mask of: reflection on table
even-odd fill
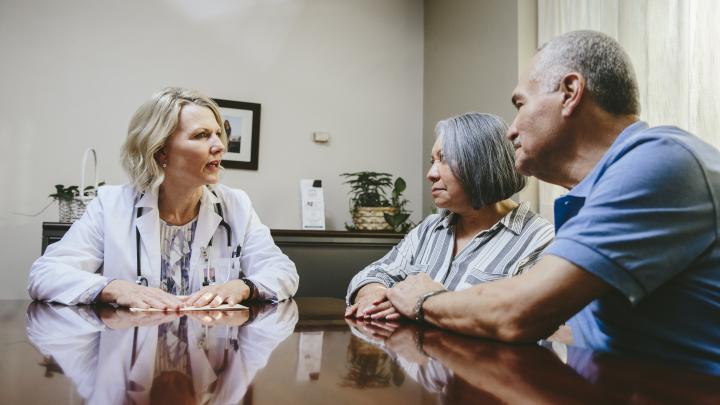
[[[397,362],[410,377],[419,382],[430,391],[443,393],[445,403],[642,403],[720,403],[720,377],[687,369],[688,364],[694,364],[696,359],[681,364],[629,357],[606,352],[600,352],[544,341],[537,345],[512,345],[457,335],[431,328],[423,329],[414,324],[347,320],[356,339],[378,347]]]
[[[142,403],[345,404],[538,403],[720,403],[720,377],[694,371],[675,364],[592,351],[550,342],[526,345],[511,345],[456,335],[430,328],[425,330],[412,323],[367,323],[344,320],[342,299],[302,298],[292,301],[235,312],[178,314],[134,313],[109,307],[70,307],[28,302],[0,302],[0,368],[0,403],[107,404]]]
[[[70,307],[33,303],[28,310],[28,338],[44,354],[52,357],[63,372],[74,382],[81,397],[90,404],[149,403],[183,404],[188,403],[236,403],[242,400],[256,372],[264,366],[275,347],[292,333],[298,318],[296,305],[292,300],[273,306],[255,306],[249,310],[177,313],[145,312],[136,313],[110,307]]]

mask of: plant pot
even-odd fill
[[[64,200],[60,199],[58,200],[59,210],[59,222],[68,223],[73,223],[82,216],[84,212],[86,207],[86,203],[82,200],[76,198],[72,200]]]
[[[352,217],[353,222],[357,230],[370,231],[392,231],[393,229],[387,222],[384,217],[384,214],[387,213],[392,215],[398,212],[396,207],[358,207],[353,210]]]

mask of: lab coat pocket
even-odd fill
[[[218,259],[215,264],[214,269],[216,280],[215,278],[217,284],[225,283],[231,280],[238,279],[241,271],[240,266],[240,258],[224,258]]]
[[[202,271],[200,276],[206,277],[211,284],[224,284],[231,280],[238,278],[239,271],[238,270],[239,264],[236,258],[221,258],[213,260],[210,264],[208,271]]]

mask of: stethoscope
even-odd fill
[[[137,276],[136,283],[138,285],[148,287],[148,279],[142,275],[140,254],[141,250],[140,241],[140,233],[136,223],[135,228],[136,232],[136,272]],[[206,249],[202,249],[203,259],[205,263],[203,277],[204,277],[202,285],[206,286],[215,284],[215,276],[210,271],[210,266],[209,255],[207,251],[212,245],[213,239],[211,238]],[[220,224],[225,230],[227,238],[227,246],[229,250],[232,249],[232,230],[229,224],[225,221],[221,203],[218,202],[214,204],[214,210],[221,218]],[[232,258],[239,257],[241,249],[239,244],[236,249],[232,251]],[[143,207],[137,207],[136,211],[136,222],[141,216],[143,212]],[[215,197],[219,199],[215,191],[210,190]],[[143,197],[144,193],[140,195],[138,200]]]

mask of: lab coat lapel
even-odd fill
[[[197,225],[192,246],[192,254],[191,261],[193,264],[200,253],[200,249],[207,247],[211,239],[215,233],[221,221],[221,216],[214,211],[214,204],[219,200],[205,187],[203,191]],[[212,245],[217,246],[220,241],[214,241]]]
[[[160,244],[159,235],[160,231],[157,189],[145,193],[141,199],[136,204],[136,210],[141,207],[143,208],[142,216],[136,219],[137,228],[140,234],[141,243],[145,254],[141,254],[142,275],[148,279],[150,286],[159,287],[160,271]],[[135,238],[133,236],[133,243]]]

